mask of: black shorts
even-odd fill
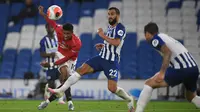
[[[197,82],[199,74],[199,72],[198,67],[185,68],[181,69],[176,69],[169,67],[167,70],[167,71],[165,75],[165,80],[169,86],[173,86],[172,87],[177,85],[181,83],[183,83],[187,90],[191,91],[192,92],[196,91],[197,87]]]

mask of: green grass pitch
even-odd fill
[[[56,102],[51,103],[46,109],[42,110],[37,110],[38,103],[39,105],[41,101],[37,100],[0,100],[0,112],[67,112],[67,105],[61,105]],[[127,107],[125,102],[121,101],[97,101],[79,100],[75,100],[74,103],[75,107],[75,111],[72,112],[127,112]],[[151,101],[148,105],[145,111],[146,112],[200,112],[200,109],[196,109],[194,105],[190,103],[186,102],[167,102],[155,101]]]

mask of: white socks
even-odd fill
[[[48,98],[45,102],[49,104],[50,102]]]
[[[191,102],[198,108],[200,108],[200,97],[199,96],[195,96],[192,100]]]
[[[48,87],[48,82],[45,86],[44,99],[48,99],[50,96],[50,92],[47,91]]]
[[[140,94],[137,104],[136,112],[144,112],[144,110],[151,97],[153,90],[153,88],[147,85],[144,85],[144,87],[141,93]]]
[[[62,85],[63,86],[58,89],[56,89],[58,93],[59,92],[64,92],[71,86],[77,82],[81,77],[81,75],[76,72],[75,72],[65,81],[66,82]]]
[[[132,97],[131,96],[126,93],[128,92],[125,92],[125,90],[123,88],[117,87],[117,89],[115,93],[116,95],[123,99],[127,101],[131,101]]]
[[[68,100],[68,105],[72,104],[74,103],[70,100],[69,102]]]
[[[64,95],[58,99],[59,102],[64,101]]]

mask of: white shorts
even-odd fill
[[[58,65],[58,69],[60,73],[60,69],[61,67],[66,65],[67,67],[67,71],[71,74],[75,69],[76,64],[77,60],[68,60],[68,61],[60,65]],[[56,52],[55,61],[59,60],[65,57],[65,56],[60,53],[61,52]]]

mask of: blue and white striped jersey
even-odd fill
[[[151,41],[151,45],[156,49],[159,51],[160,51],[161,47],[161,46],[165,44],[170,50],[171,50],[172,54],[170,61],[170,65],[169,66],[175,69],[188,68],[194,67],[197,66],[197,65],[193,57],[192,56],[184,46],[178,41],[171,37],[166,34],[162,33],[158,33],[160,34],[155,35]],[[162,53],[160,52],[161,54],[162,56]]]
[[[120,57],[120,52],[124,42],[125,36],[126,38],[126,34],[125,27],[120,23],[118,23],[115,27],[111,27],[109,24],[108,28],[107,33],[106,35],[110,38],[114,39],[116,38],[120,38],[121,41],[119,46],[116,47],[116,46],[110,44],[106,41],[104,39],[104,46],[101,50],[99,54],[100,57],[101,55],[101,58],[111,61],[119,61]]]
[[[57,52],[58,48],[58,40],[56,35],[55,34],[54,38],[51,38],[47,36],[43,37],[40,42],[40,52],[44,52],[49,53]],[[50,63],[54,63],[55,61],[55,57],[48,57],[47,56],[46,61]],[[56,68],[59,68],[56,66],[52,66],[48,68],[48,70]]]

